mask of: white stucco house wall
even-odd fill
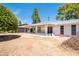
[[[59,21],[54,22],[50,22],[40,23],[27,25],[19,26],[18,32],[24,32],[35,33],[39,34],[38,33],[47,35],[50,34],[58,35],[71,36],[79,36],[79,19],[73,19],[73,20]]]

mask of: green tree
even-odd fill
[[[40,23],[41,22],[40,18],[38,14],[38,10],[39,9],[35,8],[33,13],[32,16],[32,21],[33,25],[35,23]]]
[[[4,6],[4,5],[0,4],[0,32],[16,32],[18,28],[18,21],[15,15],[8,9]]]
[[[66,20],[75,19],[79,19],[79,4],[77,3],[70,3],[68,4],[64,4],[60,7],[58,8],[58,12],[56,16],[56,19],[59,20]]]

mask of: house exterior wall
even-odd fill
[[[41,26],[41,33],[45,33],[45,26]]]
[[[64,35],[69,36],[71,36],[71,25],[64,25]]]
[[[68,36],[72,36],[71,31],[71,25],[76,25],[76,36],[79,36],[79,24],[69,24],[67,25],[63,25],[64,27],[64,34],[62,35]],[[60,26],[62,25],[56,25],[58,26],[53,26],[53,34],[57,35],[61,35],[60,32]]]
[[[64,34],[62,35],[68,36],[72,36],[71,31],[71,25],[73,24],[69,24],[67,25],[63,25],[64,27]],[[53,34],[57,35],[61,35],[60,32],[60,26],[62,25],[56,25],[58,26],[53,26]],[[79,25],[77,23],[76,28],[76,35],[79,35]]]
[[[76,35],[79,36],[79,24],[76,24]]]
[[[60,35],[60,26],[53,26],[53,34],[58,35]]]
[[[45,26],[41,26],[37,26],[37,33],[45,33]],[[41,30],[39,32],[38,29],[40,27]]]

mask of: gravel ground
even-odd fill
[[[21,35],[21,37],[14,39],[6,41],[0,42],[0,55],[3,56],[70,56],[75,55],[75,56],[79,55],[79,51],[77,50],[78,51],[74,50],[73,50],[69,48],[65,48],[61,47],[62,42],[63,42],[71,37],[67,37],[53,36],[44,36],[32,34],[26,33],[14,33],[11,35],[16,35],[14,34],[19,35]],[[11,34],[10,32],[9,34]]]

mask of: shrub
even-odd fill
[[[16,32],[18,28],[18,21],[15,15],[8,9],[4,6],[0,4],[0,32]]]

